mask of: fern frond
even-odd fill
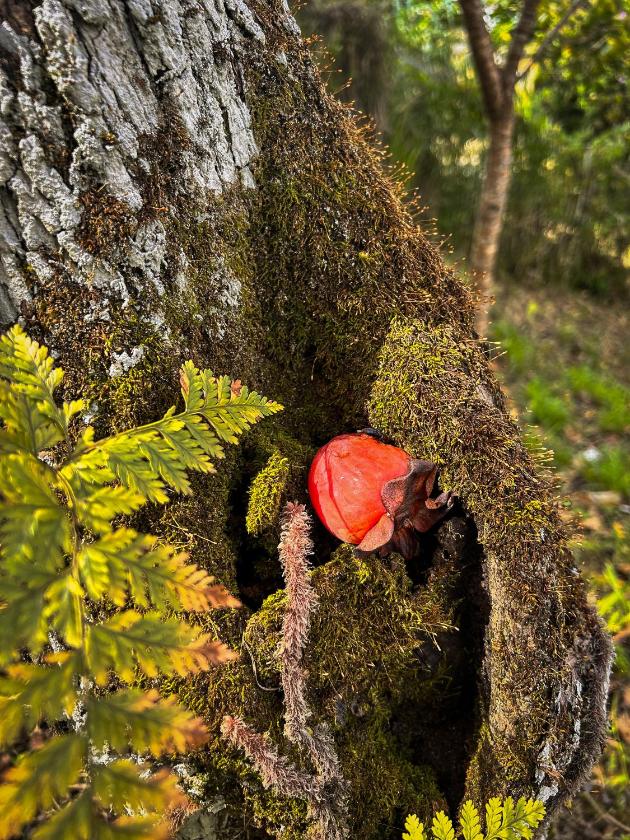
[[[467,800],[462,807],[460,818],[460,827],[463,836],[463,840],[483,840],[483,834],[481,830],[480,817],[478,810],[470,800]]]
[[[451,821],[443,811],[439,811],[433,818],[432,828],[432,832],[434,840],[455,840],[455,832]]]
[[[426,840],[424,832],[424,826],[415,814],[407,816],[405,823],[405,832],[402,836],[403,840]]]
[[[149,767],[129,760],[121,759],[95,767],[92,780],[92,793],[102,807],[107,810],[119,808],[121,802],[125,802],[126,806],[134,813],[149,813],[162,814],[169,808],[187,801],[177,784],[177,777],[165,769],[149,774]]]
[[[67,429],[67,416],[73,412],[70,408],[65,412],[56,405],[53,392],[63,379],[63,372],[55,366],[46,348],[32,341],[17,324],[0,338],[0,378],[4,380],[0,404],[0,413],[5,427],[0,444],[2,452],[16,445],[34,454],[51,446],[63,438]]]
[[[215,378],[209,370],[201,372],[205,398],[203,406],[199,411],[211,425],[219,437],[227,443],[236,443],[238,436],[264,417],[274,414],[282,410],[282,406],[261,396],[255,391],[250,392],[246,386],[233,388],[234,383],[226,376]]]
[[[218,439],[200,417],[194,415],[196,422],[191,422],[191,418],[186,416],[177,418],[165,418],[155,426],[163,439],[173,451],[182,465],[186,468],[204,472],[213,472],[214,468],[208,457],[219,458],[223,457],[223,451],[220,446]],[[196,427],[193,433],[190,429],[191,425]],[[195,433],[200,431],[200,435]]]
[[[189,360],[183,364],[180,370],[180,380],[181,390],[185,406],[187,412],[192,413],[198,412],[204,402],[203,385],[199,369]]]
[[[123,817],[111,822],[111,815],[97,808],[99,802],[92,797],[93,791],[91,787],[84,791],[77,797],[50,816],[46,821],[35,828],[32,835],[32,840],[166,840],[171,836],[166,821],[160,821],[160,816],[152,814],[142,816],[138,815]],[[125,801],[124,797],[115,804],[120,808],[120,803]]]
[[[52,628],[56,630],[62,639],[68,646],[76,648],[81,646],[83,639],[83,614],[85,593],[79,582],[69,570],[67,573],[57,578],[46,590],[44,596],[45,603],[44,614]]]
[[[98,820],[90,794],[90,789],[81,792],[77,797],[54,813],[44,822],[35,828],[32,834],[32,840],[82,840],[98,840],[101,836],[98,830]]]
[[[171,840],[172,834],[168,822],[164,820],[156,822],[156,816],[151,815],[147,816],[123,816],[112,822],[100,823],[98,833],[93,840]]]
[[[187,432],[191,438],[199,448],[203,452],[216,460],[224,458],[225,452],[216,435],[199,415],[183,415],[182,420]],[[210,472],[215,470],[211,467]]]
[[[544,805],[540,801],[527,800],[521,797],[515,805],[510,796],[504,802],[503,809],[501,838],[507,840],[529,840],[533,835],[533,830],[537,827],[544,817],[545,813]]]
[[[201,719],[192,714],[171,697],[163,698],[154,690],[145,693],[135,690],[126,690],[98,698],[91,697],[86,704],[87,718],[87,727],[91,743],[99,750],[108,745],[120,753],[129,747],[141,754],[149,753],[156,757],[168,753],[183,752],[204,742],[207,738],[207,731]]]
[[[179,552],[169,546],[156,544],[155,540],[150,540],[143,553],[138,553],[127,561],[132,594],[136,602],[142,606],[148,606],[149,599],[159,611],[169,607],[190,611],[207,611],[212,604],[213,590],[213,579],[207,572],[193,564],[186,563],[187,555]]]
[[[111,531],[111,522],[116,516],[132,514],[145,504],[145,498],[140,494],[122,486],[106,486],[91,489],[86,495],[78,494],[77,512],[83,524],[91,531],[96,534],[105,534]]]
[[[187,363],[181,370],[185,409],[179,415],[172,408],[158,421],[96,441],[93,428],[85,428],[69,456],[59,465],[50,449],[63,439],[69,447],[68,426],[88,405],[81,399],[57,404],[53,395],[63,376],[46,351],[16,327],[0,340],[0,642],[0,747],[9,745],[43,720],[54,723],[70,716],[79,703],[86,713],[82,732],[52,738],[42,748],[24,755],[4,774],[0,794],[0,840],[20,834],[27,823],[33,840],[155,840],[169,833],[161,816],[166,808],[181,800],[175,778],[165,771],[146,777],[143,768],[123,759],[104,764],[91,761],[93,748],[111,747],[156,755],[193,748],[208,738],[202,722],[171,699],[162,700],[156,692],[122,691],[110,696],[94,686],[105,687],[113,674],[130,683],[140,675],[192,675],[237,656],[224,645],[171,614],[175,611],[203,611],[216,606],[241,606],[228,591],[174,548],[127,528],[113,529],[112,522],[141,508],[148,501],[165,504],[171,491],[191,493],[188,471],[214,472],[212,461],[224,456],[221,440],[233,442],[257,420],[281,408],[236,383]],[[131,610],[112,615],[87,602],[105,599],[121,608],[130,600],[143,609],[162,610],[144,614]],[[66,650],[41,656],[51,629]],[[23,648],[40,657],[38,664],[21,661]],[[115,819],[122,809],[137,813]]]
[[[502,804],[500,798],[491,798],[486,805],[486,840],[496,840],[500,837],[500,833],[502,820]]]
[[[93,427],[88,427],[83,433],[71,456],[59,469],[59,475],[71,485],[76,495],[83,497],[89,494],[93,490],[92,485],[102,486],[114,481],[115,476],[109,465],[107,453],[101,448],[95,448]]]
[[[0,787],[0,840],[6,840],[19,834],[22,827],[32,821],[36,816],[67,796],[70,787],[78,781],[82,773],[87,758],[88,742],[84,736],[72,734],[52,738],[42,747],[21,757],[15,766],[6,771],[3,777],[3,783]]]
[[[6,669],[6,676],[0,677],[0,746],[8,746],[24,731],[32,729],[36,724],[45,719],[55,720],[63,716],[63,712],[69,716],[76,704],[77,694],[74,680],[80,664],[76,653],[63,652],[59,654],[52,654],[47,657],[48,666],[28,663],[16,663]]]
[[[166,618],[157,614],[141,615],[131,609],[115,616],[100,624],[89,627],[85,644],[88,667],[98,684],[106,684],[109,671],[114,670],[126,682],[133,682],[137,668],[148,677],[153,678],[159,674],[184,676],[206,670],[213,664],[235,658],[235,654],[220,642],[210,640],[207,635],[200,635],[196,629],[174,617]]]
[[[50,485],[50,477],[42,463],[28,453],[17,453],[0,457],[0,540],[4,570],[12,575],[27,565],[51,571],[58,569],[62,563],[63,553],[70,548],[70,529],[67,515],[60,505]]]
[[[130,490],[141,495],[147,500],[160,504],[165,504],[168,500],[165,483],[143,456],[138,447],[138,443],[130,436],[122,435],[112,439],[104,446],[108,459],[109,466],[120,483]]]
[[[50,577],[44,579],[43,583],[30,589],[20,582],[16,583],[4,577],[0,577],[0,667],[4,667],[15,658],[15,651],[26,647],[32,654],[37,654],[48,641],[48,622],[45,611],[44,593],[54,578]]]
[[[206,611],[211,605],[215,607],[220,594],[208,573],[194,565],[186,563],[187,555],[178,552],[170,546],[159,544],[154,537],[139,534],[132,529],[120,528],[104,534],[101,538],[91,543],[84,543],[79,551],[78,559],[81,578],[91,598],[97,600],[106,595],[118,606],[124,606],[129,591],[138,606],[148,608],[151,602],[159,610],[170,608],[192,611]],[[234,601],[229,606],[238,606],[239,602]]]

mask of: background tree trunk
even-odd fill
[[[305,837],[305,807],[263,790],[253,771],[218,738],[224,713],[239,715],[281,742],[282,722],[276,644],[283,615],[275,537],[249,538],[243,528],[248,482],[274,450],[291,461],[290,495],[305,498],[305,471],[315,448],[333,434],[373,424],[409,450],[440,463],[442,485],[457,492],[461,507],[425,540],[422,559],[406,567],[400,559],[359,561],[317,530],[314,582],[321,602],[307,664],[316,715],[332,724],[350,795],[351,832],[367,839],[398,837],[404,811],[427,815],[437,803],[455,809],[462,796],[534,795],[551,811],[581,783],[601,747],[611,650],[571,559],[549,481],[530,460],[474,334],[472,301],[404,211],[397,188],[382,175],[380,160],[346,111],[326,95],[286,5],[268,0],[48,0],[27,4],[4,2],[1,7],[0,305],[3,324],[19,319],[32,335],[46,342],[65,369],[67,392],[92,398],[91,420],[100,432],[153,418],[176,399],[178,365],[186,358],[240,378],[286,405],[280,420],[264,424],[209,477],[198,477],[193,498],[177,499],[141,524],[158,530],[241,595],[249,606],[206,621],[244,655],[209,677],[167,685],[207,719],[214,740],[184,773],[202,799],[253,836]]]
[[[481,299],[477,315],[477,332],[482,336],[487,336],[489,311],[494,281],[494,274],[502,230],[511,177],[512,153],[515,115],[512,111],[496,119],[491,120],[489,134],[489,147],[471,246],[471,267]]]

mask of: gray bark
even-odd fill
[[[136,228],[133,238],[106,256],[94,256],[80,241],[77,234],[84,212],[78,197],[93,186],[138,216],[146,208],[139,181],[151,168],[142,146],[169,121],[177,121],[189,137],[178,172],[179,190],[185,194],[219,193],[235,183],[254,188],[250,165],[256,151],[239,62],[248,40],[264,41],[264,33],[242,0],[161,3],[148,0],[132,0],[125,4],[100,0],[46,0],[34,9],[34,37],[19,32],[5,20],[0,31],[0,45],[11,60],[0,76],[0,172],[3,185],[0,208],[0,316],[5,324],[15,319],[21,304],[37,293],[37,281],[49,280],[61,266],[76,280],[101,290],[93,317],[108,320],[107,298],[111,293],[127,301],[130,294],[151,285],[162,295],[160,276],[166,257],[166,229],[151,207],[150,219]],[[235,60],[216,60],[218,48]],[[72,113],[71,129],[63,115]],[[173,208],[166,206],[158,212],[169,214]],[[43,85],[54,85],[52,95]]]

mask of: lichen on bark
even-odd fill
[[[349,787],[352,831],[366,838],[396,837],[404,809],[427,814],[437,805],[455,809],[465,791],[478,801],[503,792],[541,796],[551,809],[575,789],[593,761],[603,736],[610,649],[572,564],[549,483],[525,452],[474,331],[472,300],[409,217],[397,186],[351,113],[328,97],[285,4],[271,0],[106,0],[44,0],[27,7],[5,0],[0,38],[0,314],[3,324],[16,320],[49,345],[66,371],[68,391],[92,398],[91,420],[100,432],[152,419],[176,399],[178,365],[186,358],[241,380],[285,404],[285,413],[254,433],[222,463],[216,476],[195,478],[195,496],[176,500],[145,523],[181,546],[247,602],[247,608],[212,617],[213,626],[243,657],[219,672],[168,686],[207,718],[214,739],[194,760],[209,803],[224,797],[228,816],[252,826],[252,836],[303,837],[305,805],[263,790],[251,768],[218,739],[223,714],[242,714],[257,729],[278,737],[282,727],[277,661],[272,657],[282,618],[283,592],[272,536],[249,537],[244,528],[248,485],[275,449],[289,461],[289,492],[304,502],[306,470],[316,447],[338,433],[374,424],[413,454],[439,463],[443,488],[455,490],[461,502],[453,517],[425,537],[421,562],[358,560],[316,528],[314,584],[321,602],[307,655],[313,712],[332,726]]]

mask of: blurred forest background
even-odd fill
[[[580,519],[575,552],[592,584],[593,596],[616,642],[617,658],[611,693],[612,726],[607,749],[593,777],[592,786],[561,815],[553,829],[554,838],[630,838],[630,652],[630,336],[628,315],[630,255],[630,95],[627,87],[630,50],[630,11],[625,0],[544,0],[537,6],[535,30],[517,67],[514,100],[515,125],[511,179],[498,252],[488,335],[495,365],[534,453],[555,472],[562,493],[566,519]],[[455,0],[312,0],[294,10],[333,93],[366,116],[387,153],[383,161],[406,186],[412,211],[459,273],[469,277],[470,253],[490,141],[490,126],[460,4]],[[483,18],[498,65],[509,55],[512,32],[522,12],[522,3],[499,1],[485,7]]]

